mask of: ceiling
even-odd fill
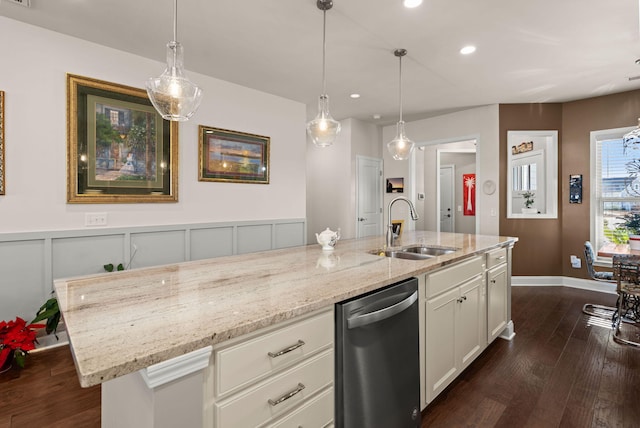
[[[337,119],[352,117],[376,123],[387,124],[397,121],[399,106],[399,79],[398,60],[392,52],[399,47],[409,50],[403,61],[403,108],[406,121],[482,105],[498,103],[563,102],[640,88],[640,81],[628,78],[640,75],[640,66],[634,62],[640,55],[638,0],[511,0],[427,0],[417,9],[405,9],[399,0],[334,0],[334,7],[327,12],[327,89],[333,116]],[[322,87],[322,12],[317,9],[315,0],[181,0],[178,5],[178,40],[184,45],[186,69],[308,104],[313,116]],[[173,0],[32,0],[30,9],[6,0],[0,0],[0,15],[164,62],[166,45],[173,37]],[[474,55],[462,56],[458,50],[469,43],[478,47]],[[356,91],[362,97],[354,101],[348,96]],[[205,97],[215,99],[215,93],[205,93]]]

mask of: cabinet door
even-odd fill
[[[503,264],[487,272],[487,288],[488,292],[487,317],[488,322],[487,327],[488,343],[490,343],[503,331],[507,324],[508,297],[507,282],[507,265]]]
[[[486,344],[486,320],[485,316],[486,310],[485,292],[483,276],[479,275],[474,279],[460,286],[460,297],[457,302],[458,306],[458,316],[455,334],[457,344],[459,367],[460,371],[470,364],[484,349]]]
[[[426,353],[426,393],[428,403],[439,393],[456,377],[459,371],[456,361],[456,348],[455,331],[459,293],[459,288],[455,288],[437,297],[427,300],[426,307]]]

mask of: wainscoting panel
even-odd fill
[[[19,315],[28,322],[35,317],[36,311],[44,301],[43,297],[47,295],[52,286],[45,283],[45,240],[28,240],[20,241],[0,242],[0,320],[8,321]]]
[[[274,248],[272,245],[272,225],[248,225],[246,226],[239,226],[237,229],[237,253],[240,254],[262,251]]]
[[[116,266],[120,263],[127,265],[124,255],[125,245],[125,234],[90,236],[52,239],[52,268],[53,278],[62,278],[81,275],[104,273],[104,265],[111,263]]]
[[[232,255],[233,254],[233,237],[234,227],[229,226],[227,227],[201,229],[192,229],[190,240],[190,260],[197,260]]]
[[[55,279],[104,272],[103,265],[110,263],[127,265],[131,262],[130,268],[145,267],[288,247],[306,244],[306,219],[280,219],[259,221],[207,223],[121,228],[111,228],[15,233],[0,234],[0,320],[12,319],[18,316],[31,320],[42,303],[49,298]]]
[[[172,231],[159,231],[131,234],[131,246],[130,250],[132,255],[131,264],[131,268],[137,268],[177,263],[187,261],[186,257],[185,236],[188,231],[182,230]]]
[[[275,224],[275,248],[284,248],[304,245],[305,228],[303,223],[291,223]]]

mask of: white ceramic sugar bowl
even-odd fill
[[[334,248],[337,242],[340,238],[340,229],[336,232],[330,230],[330,228],[325,228],[327,229],[320,233],[316,233],[316,237],[318,244],[322,245],[322,250],[327,251],[332,251]]]

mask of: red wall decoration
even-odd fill
[[[466,216],[475,216],[476,196],[476,174],[463,174],[463,202],[464,200],[463,214]]]

